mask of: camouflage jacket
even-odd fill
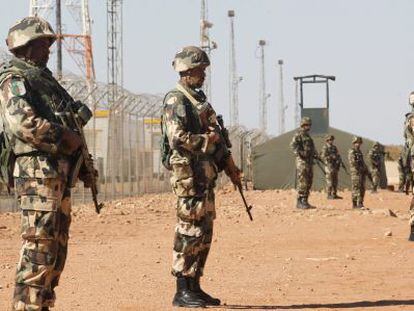
[[[337,148],[335,145],[326,143],[322,148],[321,155],[321,159],[324,161],[325,165],[329,166],[336,169],[339,169],[341,161],[341,157]]]
[[[195,178],[201,178],[198,176],[208,176],[209,181],[205,182],[211,187],[217,177],[217,163],[215,159],[215,155],[222,144],[218,142],[213,144],[209,143],[207,131],[216,126],[216,114],[213,108],[206,100],[206,95],[201,91],[193,90],[180,85],[199,103],[192,103],[180,90],[176,88],[167,93],[164,100],[162,117],[162,130],[167,136],[172,153],[169,160],[171,165],[188,166],[194,171]]]
[[[351,173],[358,174],[364,174],[368,172],[363,156],[363,154],[360,149],[352,148],[351,148],[348,153],[348,158],[350,166]]]
[[[375,148],[371,148],[368,154],[368,156],[370,161],[373,168],[379,168],[381,164],[382,155],[383,153],[379,150]]]
[[[298,160],[302,160],[311,164],[313,163],[313,159],[319,159],[319,156],[316,151],[313,140],[310,136],[309,133],[304,131],[300,129],[294,136],[290,145],[291,149],[292,149]]]
[[[66,157],[57,154],[58,147],[64,126],[62,121],[56,115],[63,102],[73,102],[73,100],[56,80],[48,69],[35,66],[17,58],[13,58],[1,66],[0,77],[0,99],[1,115],[5,131],[17,157],[13,176],[18,177],[55,178],[63,175],[59,168],[58,162],[67,161]]]

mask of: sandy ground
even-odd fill
[[[378,195],[367,194],[366,205],[371,211],[355,211],[350,208],[350,192],[343,193],[345,200],[327,201],[323,193],[312,193],[311,202],[319,207],[315,210],[299,211],[293,207],[295,194],[291,191],[248,191],[247,198],[254,206],[254,222],[249,222],[237,193],[227,190],[219,190],[217,198],[218,214],[212,250],[203,280],[204,289],[222,299],[224,305],[217,309],[254,310],[414,310],[414,257],[413,244],[408,242],[408,208],[411,197],[382,190]],[[57,291],[56,310],[172,310],[171,303],[175,288],[174,280],[170,273],[171,253],[174,222],[174,198],[170,193],[108,203],[100,216],[95,215],[91,206],[74,207],[68,262]],[[0,310],[9,310],[15,264],[18,258],[19,240],[19,214],[0,214]]]

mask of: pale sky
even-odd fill
[[[289,107],[287,111],[287,128],[293,129],[294,75],[318,74],[335,75],[338,79],[331,85],[331,126],[386,143],[402,144],[402,126],[404,114],[409,111],[408,95],[414,88],[414,77],[411,73],[414,66],[414,40],[412,40],[414,27],[414,1],[410,0],[209,0],[209,19],[214,25],[211,31],[211,38],[218,43],[219,48],[213,52],[212,103],[218,112],[228,117],[228,83],[229,25],[227,11],[232,8],[236,14],[235,23],[238,72],[244,79],[240,86],[240,122],[250,128],[258,127],[259,63],[255,55],[258,39],[267,40],[266,57],[267,92],[271,94],[268,104],[269,115],[268,122],[271,134],[276,133],[277,124],[276,113],[278,83],[277,60],[281,58],[285,61],[285,100]],[[170,65],[176,51],[182,46],[199,44],[200,0],[124,0],[124,86],[132,92],[164,93],[175,85],[177,77]],[[93,23],[94,54],[98,80],[106,82],[106,0],[90,0]],[[29,0],[17,0],[3,5],[0,14],[0,37],[5,38],[9,26],[17,19],[28,14]],[[77,72],[74,63],[66,58],[63,63],[66,69]],[[67,29],[74,23],[66,17]],[[3,39],[0,48],[6,48]]]

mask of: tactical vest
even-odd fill
[[[73,103],[73,99],[52,75],[51,71],[46,68],[40,68],[16,58],[14,58],[3,64],[0,70],[0,85],[11,76],[23,78],[27,89],[24,98],[26,98],[35,111],[37,115],[51,122],[63,125],[62,119],[56,116],[56,112],[63,111],[66,103]],[[6,132],[10,138],[11,144],[16,155],[20,155],[37,151],[25,142],[17,139],[8,133],[6,127]]]
[[[315,150],[314,143],[311,137],[307,134],[301,133],[300,135],[301,147],[305,154],[305,158],[309,161],[314,158]]]

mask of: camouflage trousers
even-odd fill
[[[331,195],[335,195],[337,194],[338,180],[338,169],[336,169],[333,167],[329,166],[325,166],[325,177],[327,186],[326,191],[328,195],[333,194]]]
[[[403,167],[399,164],[398,166],[399,180],[399,185],[398,187],[399,191],[405,191],[405,187],[406,183],[407,175]]]
[[[354,202],[363,204],[365,193],[365,184],[366,178],[365,174],[355,173],[356,172],[351,172],[352,201]]]
[[[68,234],[71,221],[71,211],[70,190],[61,179],[15,178],[15,189],[18,202],[21,212],[21,227],[22,247],[16,273],[16,282],[13,300],[13,310],[40,310],[44,307],[50,307],[54,305],[55,297],[54,289],[57,285],[65,264],[67,254]]]
[[[201,276],[208,256],[212,240],[213,232],[213,224],[215,217],[215,197],[213,189],[206,191],[204,196],[200,197],[193,196],[191,197],[179,197],[177,201],[177,223],[175,227],[175,232],[173,254],[172,274],[177,277],[184,276],[190,277]]]
[[[309,196],[310,190],[312,186],[313,178],[313,168],[312,164],[310,164],[302,160],[297,160],[296,163],[296,187],[297,193],[299,198],[308,198]]]
[[[374,189],[377,189],[379,187],[380,181],[380,172],[379,168],[371,168],[372,182],[373,185],[372,185]]]

